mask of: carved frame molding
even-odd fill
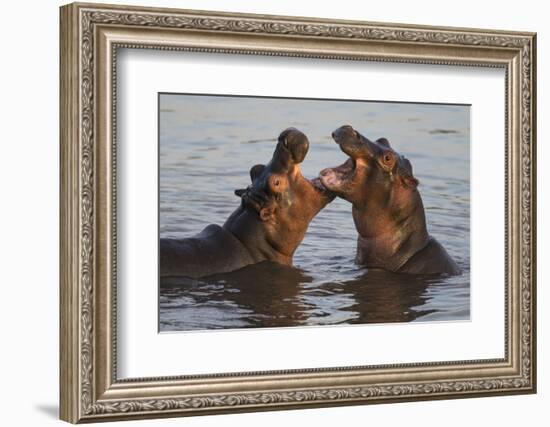
[[[61,419],[75,422],[336,405],[534,392],[536,383],[535,298],[536,194],[535,175],[535,34],[467,29],[429,27],[302,18],[84,4],[71,4],[61,8],[61,257]],[[371,366],[165,378],[117,380],[116,373],[116,70],[116,53],[119,48],[169,49],[234,54],[275,55],[337,59],[476,66],[505,68],[507,76],[506,101],[506,242],[506,338],[504,359],[379,366]]]

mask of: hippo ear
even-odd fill
[[[246,193],[246,189],[236,189],[234,192],[235,195],[239,197],[241,197]]]
[[[405,186],[412,189],[416,189],[419,184],[419,181],[415,178],[412,176],[405,176],[401,178]]]
[[[390,147],[390,145],[389,141],[385,138],[378,138],[376,142],[387,147]]]
[[[398,173],[402,181],[404,186],[409,188],[416,189],[419,183],[419,182],[413,175],[412,165],[408,159],[402,156],[400,164],[398,168]]]
[[[272,219],[275,213],[275,209],[272,205],[271,207],[265,207],[260,209],[259,214],[262,221],[268,221]]]
[[[255,179],[262,173],[265,168],[265,165],[259,164],[257,164],[250,169],[250,174],[251,180],[253,183]]]

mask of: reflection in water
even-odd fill
[[[441,279],[436,276],[414,276],[394,274],[380,270],[365,270],[359,277],[343,282],[331,282],[312,287],[313,278],[300,269],[265,262],[260,264],[247,267],[235,272],[217,275],[198,280],[181,277],[163,278],[161,285],[161,310],[163,314],[162,331],[202,329],[257,327],[274,327],[350,323],[374,323],[409,322],[436,311],[425,307],[430,297],[427,287]],[[332,300],[330,304],[320,304],[316,301],[324,298]]]
[[[306,177],[314,177],[325,167],[342,163],[345,158],[329,135],[335,128],[348,122],[370,138],[387,137],[396,149],[412,162],[425,208],[429,232],[442,244],[459,265],[464,274],[453,277],[413,277],[360,268],[354,264],[357,234],[353,223],[350,204],[340,199],[333,201],[315,217],[294,257],[295,269],[266,263],[224,275],[200,280],[176,279],[162,280],[160,294],[160,331],[227,328],[455,320],[467,320],[470,316],[470,175],[469,107],[443,105],[250,98],[180,95],[160,96],[160,128],[159,215],[160,237],[185,238],[197,233],[210,224],[222,224],[239,203],[233,191],[249,184],[249,167],[268,161],[272,155],[276,136],[286,127],[295,126],[309,136],[310,150],[301,168]]]
[[[426,315],[434,311],[423,307],[429,298],[425,291],[430,284],[439,279],[432,276],[416,276],[391,273],[386,271],[373,269],[365,272],[362,276],[345,283],[345,290],[354,296],[355,303],[348,309],[356,313],[356,317],[349,323],[373,323],[406,322],[412,321],[421,316]]]
[[[191,309],[194,315],[184,316],[188,318],[203,318],[202,312],[212,319],[212,323],[207,328],[219,328],[230,327],[237,321],[241,327],[267,327],[301,325],[307,321],[308,304],[300,298],[300,284],[311,282],[311,278],[299,269],[284,266],[269,262],[246,267],[236,272],[211,276],[205,279],[167,278],[162,281],[162,294],[165,299],[161,301],[161,306],[177,297],[187,298],[187,307],[178,306],[177,311]],[[190,329],[189,324],[173,325],[177,329]],[[177,318],[182,313],[175,313]]]

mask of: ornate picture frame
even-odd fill
[[[528,393],[536,392],[536,145],[535,111],[536,75],[536,34],[528,33],[284,17],[76,3],[61,7],[60,122],[61,149],[60,290],[60,418],[71,423],[252,411]],[[505,185],[506,189],[505,232],[506,245],[504,358],[498,359],[331,368],[172,377],[122,379],[117,378],[116,289],[117,249],[116,220],[116,61],[119,48],[145,49],[406,63],[494,67],[505,69]]]

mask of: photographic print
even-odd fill
[[[191,94],[159,93],[159,331],[174,331],[430,321],[458,321],[470,318],[470,105]]]

